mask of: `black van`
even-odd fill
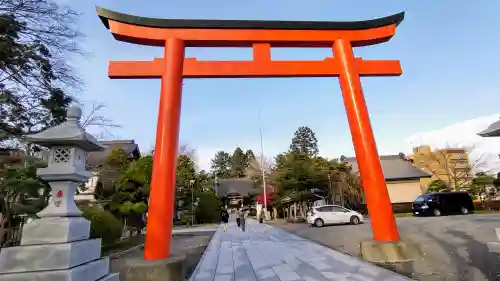
[[[412,206],[413,215],[430,215],[439,216],[443,214],[461,214],[465,215],[474,212],[474,206],[472,198],[469,193],[461,191],[455,192],[444,192],[424,194],[416,198]]]

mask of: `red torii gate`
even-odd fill
[[[109,66],[109,77],[113,79],[133,79],[162,78],[153,171],[146,238],[145,259],[152,260],[169,258],[175,190],[176,160],[180,119],[182,78],[322,77],[338,77],[346,110],[375,240],[381,242],[396,242],[400,240],[374,138],[359,76],[398,76],[403,73],[399,61],[376,60],[368,61],[354,57],[353,48],[381,43],[389,40],[395,33],[397,25],[403,21],[404,13],[367,21],[345,22],[264,21],[160,19],[139,17],[116,12],[97,7],[97,14],[116,39],[120,41],[144,45],[164,47],[164,57],[148,61],[110,61]],[[253,47],[253,61],[198,61],[194,58],[184,58],[185,47]],[[271,47],[332,47],[335,57],[326,58],[322,61],[272,61],[271,56]]]

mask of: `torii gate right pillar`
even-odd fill
[[[381,166],[374,136],[366,104],[363,93],[359,74],[355,66],[355,60],[351,43],[347,40],[343,39],[338,39],[334,42],[333,49],[334,55],[339,61],[341,68],[339,79],[348,120],[360,174],[370,217],[372,218],[371,223],[373,230],[374,240],[381,242],[397,242],[401,240],[399,236],[384,176]]]

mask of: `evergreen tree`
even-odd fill
[[[231,176],[235,178],[241,178],[245,177],[245,172],[247,164],[246,163],[246,156],[243,151],[240,147],[237,147],[233,153],[232,155],[231,168]]]
[[[193,200],[196,200],[196,195],[199,183],[197,180],[197,175],[194,161],[187,155],[180,155],[177,159],[176,189],[176,197],[182,201],[182,206],[181,208],[185,211],[191,212],[194,204]]]
[[[12,230],[19,226],[19,215],[24,215],[33,216],[47,205],[50,192],[50,186],[36,175],[37,168],[45,167],[46,163],[33,159],[29,159],[22,155],[15,155],[7,153],[1,153],[0,158],[0,247],[15,245],[18,242]]]
[[[50,126],[56,125],[66,120],[66,110],[73,99],[66,92],[78,85],[78,78],[72,73],[71,68],[66,62],[68,54],[78,52],[78,47],[74,44],[79,35],[75,30],[74,25],[77,14],[68,8],[58,6],[54,1],[46,0],[23,1],[19,0],[6,0],[1,2],[0,9],[0,113],[0,147],[8,147],[18,144],[23,135],[39,132]]]
[[[290,147],[290,151],[293,152],[302,154],[306,155],[310,157],[317,156],[319,152],[318,147],[318,142],[316,138],[315,134],[312,129],[306,126],[300,126],[296,131],[292,140]]]
[[[213,159],[211,161],[211,168],[215,175],[217,177],[221,179],[228,178],[232,177],[231,176],[232,159],[230,154],[224,151],[218,151],[215,155]]]
[[[104,164],[98,170],[100,173],[99,181],[95,189],[94,194],[97,202],[101,203],[104,209],[109,211],[129,228],[132,228],[138,235],[146,225],[144,214],[147,212],[152,171],[152,155],[146,155],[134,161],[128,157],[128,154],[122,149],[114,149],[108,156]]]
[[[256,158],[252,150],[250,149],[248,149],[245,153],[245,167],[247,167],[247,168],[251,165],[252,161],[254,161]]]

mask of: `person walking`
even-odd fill
[[[238,227],[240,227],[241,219],[240,221],[241,211],[239,208],[236,210],[236,222]]]
[[[240,222],[242,231],[245,232],[245,226],[246,224],[247,212],[243,210],[240,213]]]
[[[222,209],[221,212],[221,221],[223,224],[224,233],[228,231],[228,226],[229,214],[227,210],[226,209]]]

